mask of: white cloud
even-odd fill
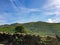
[[[53,20],[52,19],[48,19],[48,21],[46,22],[53,23]]]
[[[23,6],[18,7],[16,5],[17,3],[16,0],[11,0],[10,1],[12,5],[15,10],[13,11],[16,11],[11,14],[11,12],[10,13],[6,13],[0,14],[3,16],[0,16],[0,24],[7,23],[8,23],[7,20],[15,20],[12,22],[24,22],[25,21],[24,17],[25,14],[25,18],[29,13],[37,11],[35,12],[43,12],[44,15],[43,16],[44,18],[45,14],[47,18],[47,15],[56,15],[54,17],[50,18],[49,18],[47,22],[54,23],[52,22],[56,23],[54,22],[60,22],[60,0],[48,0],[48,1],[44,7],[42,8],[44,9],[39,10],[41,9],[34,8],[36,9],[32,8],[28,8],[24,7],[24,5],[20,4]],[[39,20],[37,19],[38,17],[41,18],[39,16],[35,17],[37,16],[32,16],[36,14],[33,14],[31,17],[33,20],[37,20],[35,19]],[[17,17],[15,16],[14,18],[12,14],[15,13],[15,15],[17,15]],[[14,1],[15,1],[16,4],[14,4]],[[22,21],[21,19],[22,18]],[[19,20],[16,20],[17,19]],[[23,16],[22,16],[22,15],[23,15]]]
[[[12,16],[15,16],[10,13],[3,13],[1,14],[0,12],[0,25],[5,24],[9,24],[13,22],[9,22],[16,19],[16,18]]]
[[[60,13],[60,0],[49,0],[48,2],[44,7],[45,10],[54,14],[59,15],[60,15],[59,11]]]
[[[25,14],[36,11],[40,11],[42,10],[31,8],[26,8],[22,3],[17,0],[10,0],[11,3],[16,12],[20,13],[20,12]],[[19,5],[19,6],[18,7],[18,5]]]
[[[56,16],[52,18],[54,23],[56,23],[60,22],[60,15],[58,16]]]
[[[42,11],[38,9],[30,8],[20,7],[20,11],[24,13],[28,13],[38,11]]]
[[[48,0],[48,4],[47,2],[46,4],[43,8],[45,12],[49,15],[56,15],[54,16],[50,19],[48,19],[48,22],[53,22],[51,21],[55,22],[53,23],[60,22],[60,0]]]
[[[22,14],[27,15],[31,12],[38,11],[40,12],[41,11],[46,15],[56,15],[54,16],[53,17],[48,19],[48,22],[52,23],[55,22],[53,23],[58,22],[60,22],[60,0],[47,0],[47,2],[43,8],[43,10],[41,9],[42,10],[38,9],[35,9],[25,8],[23,4],[20,4],[20,7],[17,7],[16,4],[17,4],[16,0],[10,0],[12,4],[12,5],[15,9],[17,13],[18,11],[19,15],[21,12],[21,15],[24,15]],[[15,3],[14,4],[14,2],[15,2]],[[19,17],[19,19],[20,19],[20,18]]]
[[[4,17],[5,16],[0,15],[0,25],[5,24],[7,23]]]

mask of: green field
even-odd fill
[[[22,24],[16,23],[8,25],[9,24],[1,25],[0,26],[0,32],[15,33],[15,27],[22,25],[25,27],[28,32],[28,33],[33,34],[45,36],[48,35],[54,35],[52,36],[57,35],[59,35],[60,37],[60,23],[52,23],[40,22],[29,22],[31,23],[26,23]]]

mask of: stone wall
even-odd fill
[[[21,33],[14,34],[4,33],[0,33],[0,42],[1,42],[7,45],[7,44],[10,45],[39,45],[40,41],[41,40],[39,35],[33,35]]]

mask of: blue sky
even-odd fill
[[[18,23],[22,23],[31,22],[42,21],[51,23],[55,23],[60,22],[60,0],[0,0],[0,24],[5,24]]]

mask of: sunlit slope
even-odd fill
[[[29,22],[31,23],[26,23],[22,24],[16,23],[9,25],[1,25],[0,27],[0,31],[3,32],[14,33],[15,31],[15,27],[22,25],[28,30],[29,30],[28,33],[41,35],[60,35],[60,23],[52,23],[40,22]],[[29,31],[30,31],[30,32],[29,33]]]
[[[32,23],[26,23],[25,26],[26,27],[32,31],[33,34],[33,32],[41,35],[60,35],[60,23],[51,23],[39,22],[34,22]]]

